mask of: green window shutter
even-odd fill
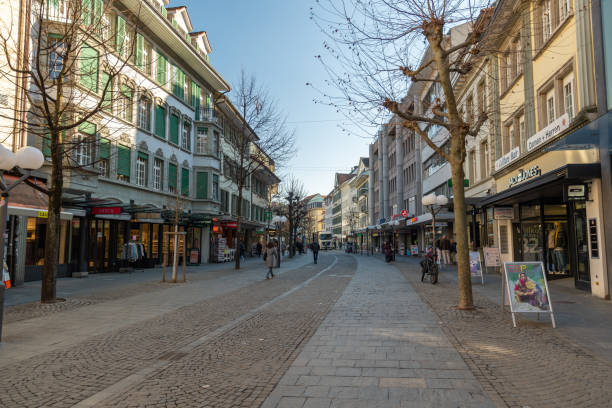
[[[149,158],[148,154],[144,153],[139,151],[138,154],[138,158],[145,160],[148,160]]]
[[[125,176],[129,178],[130,176],[131,152],[130,147],[119,145],[118,148],[117,158],[118,162],[117,167],[117,174]]]
[[[96,132],[96,125],[90,122],[86,121],[82,123],[81,123],[78,128],[79,132],[88,134],[93,136]]]
[[[174,19],[172,19],[172,24],[174,28],[178,28],[178,22]]]
[[[197,83],[192,83],[191,105],[194,109],[198,109],[200,105],[200,95],[201,91],[199,85],[195,84]]]
[[[93,11],[93,24],[95,27],[99,27],[102,20],[103,8],[103,0],[94,0]]]
[[[133,89],[128,86],[124,84],[122,84],[121,89],[121,93],[127,97],[131,99],[132,99],[133,95]]]
[[[100,140],[99,151],[99,155],[100,159],[110,159],[110,142],[109,140],[105,138],[101,138]]]
[[[85,43],[81,49],[80,74],[80,84],[90,90],[96,92],[98,91],[98,51],[86,44]]]
[[[188,196],[189,194],[189,169],[183,168],[182,167],[181,176],[181,191],[183,196]]]
[[[113,95],[112,82],[108,73],[102,71],[101,78],[102,87],[101,89],[103,93],[103,98],[104,102],[103,103],[102,108],[107,111],[112,111],[112,103]],[[108,88],[107,86],[108,83]]]
[[[161,54],[158,53],[157,68],[157,81],[163,85],[167,84],[167,73],[166,75],[167,69],[167,60],[165,56]]]
[[[197,185],[196,198],[199,199],[207,199],[208,197],[208,173],[206,172],[198,172],[197,175],[197,179],[196,181]]]
[[[172,92],[175,96],[179,97],[179,87],[178,85],[179,81],[179,77],[177,65],[171,64],[171,80]]]
[[[142,69],[144,65],[143,59],[144,51],[144,37],[139,33],[138,32],[136,39],[136,47],[134,56],[134,60],[135,64],[137,67]]]
[[[210,109],[211,107],[211,96],[208,92],[206,95],[206,109]]]
[[[175,144],[178,145],[179,139],[179,118],[176,114],[171,114],[170,117],[170,142]]]
[[[116,43],[116,49],[118,53],[122,55],[124,54],[124,50],[126,31],[126,21],[121,16],[117,15],[116,24],[116,39],[115,37]]]
[[[185,99],[184,91],[185,79],[185,74],[179,67],[178,72],[178,95],[181,99]]]
[[[162,5],[160,7],[160,11],[163,16],[167,18],[167,12],[166,8]]]
[[[166,111],[164,107],[157,104],[155,112],[155,134],[159,137],[164,139],[166,138],[165,129],[166,124],[165,121],[166,117],[165,116]]]
[[[176,188],[177,184],[177,167],[175,164],[169,163],[168,174],[168,187],[171,188]]]
[[[81,0],[81,4],[82,24],[89,26],[91,23],[91,0]]]
[[[51,135],[47,130],[42,137],[42,152],[44,157],[50,157],[51,155]]]

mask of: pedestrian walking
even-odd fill
[[[240,260],[241,262],[245,262],[246,258],[245,259],[246,254],[246,250],[245,246],[243,242],[240,242],[239,248],[240,252]]]
[[[277,254],[277,258],[276,265],[277,268],[280,268],[280,260],[282,252],[284,252],[284,249],[281,253],[280,249],[279,244],[277,240],[274,241],[274,246],[276,250]],[[284,247],[284,244],[283,245]]]
[[[256,245],[256,252],[258,257],[261,257],[262,253],[262,246],[261,242],[258,241]]]
[[[311,244],[310,248],[313,254],[314,264],[317,264],[318,258],[319,249],[320,249],[318,242],[317,243],[316,241]]]
[[[450,242],[446,235],[443,235],[440,241],[440,248],[442,256],[442,263],[446,265],[448,265],[451,263],[450,256],[451,243]]]
[[[385,242],[384,247],[385,260],[387,263],[391,262],[392,258],[392,250],[391,246],[389,242]]]
[[[264,260],[268,269],[268,271],[266,275],[266,279],[274,278],[273,268],[276,267],[278,258],[278,253],[277,249],[274,244],[270,241],[268,242],[266,250],[264,254]]]

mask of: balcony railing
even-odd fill
[[[223,129],[223,118],[215,109],[211,108],[201,108],[196,110],[196,115],[195,119],[196,121],[212,123]]]
[[[50,1],[44,3],[46,17],[48,20],[67,23],[71,21],[70,16],[71,11],[69,9],[70,3],[68,0],[57,0],[56,2]],[[74,9],[72,11],[74,14]]]

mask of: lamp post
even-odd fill
[[[432,246],[436,247],[435,246],[436,238],[435,219],[436,215],[440,212],[442,208],[448,204],[448,198],[443,195],[437,195],[433,193],[423,197],[422,202],[423,204],[432,215],[432,231],[433,241]],[[437,256],[437,250],[436,253]]]
[[[280,266],[280,262],[282,250],[282,241],[280,233],[280,228],[283,224],[287,222],[287,219],[285,215],[281,216],[275,215],[272,219],[272,223],[274,223],[277,231],[278,232],[279,242],[279,268]]]
[[[5,239],[6,221],[8,214],[8,199],[10,191],[29,177],[29,173],[21,170],[33,170],[41,168],[44,162],[44,157],[41,151],[36,148],[29,146],[23,147],[14,153],[0,144],[0,193],[1,197],[0,206],[0,262],[2,274],[4,270],[5,246]],[[8,171],[17,168],[22,175],[18,180],[9,185],[6,184],[4,177],[4,171]],[[4,302],[4,284],[0,284],[0,343],[2,336],[2,330]]]

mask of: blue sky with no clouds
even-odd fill
[[[313,100],[317,95],[315,91],[305,85],[309,81],[324,90],[327,76],[315,56],[323,53],[324,35],[309,18],[309,11],[315,0],[172,0],[170,6],[187,5],[194,29],[207,31],[212,48],[211,63],[230,84],[236,82],[242,67],[255,74],[259,82],[266,85],[287,114],[292,126],[296,127],[298,153],[283,172],[293,174],[304,182],[307,192],[327,194],[333,188],[333,172],[346,171],[358,163],[359,156],[367,156],[369,139],[342,131],[340,126],[351,127],[349,123],[331,107],[314,104]],[[366,135],[359,131],[360,136]]]

